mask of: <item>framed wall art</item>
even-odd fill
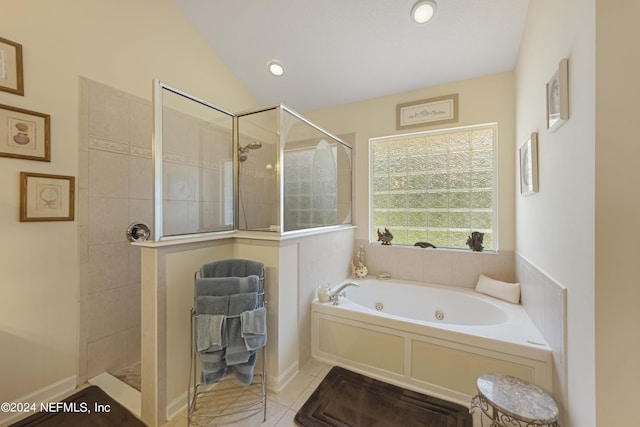
[[[537,132],[533,132],[525,143],[521,145],[519,152],[520,160],[520,184],[521,194],[526,196],[538,192],[538,171],[537,136]]]
[[[70,221],[74,220],[74,213],[75,177],[71,176],[42,174],[38,173],[20,172],[20,222],[45,221]]]
[[[23,68],[22,49],[22,45],[0,37],[0,91],[4,91],[19,95],[24,95]]]
[[[396,107],[396,115],[397,129],[400,130],[431,125],[458,122],[458,94],[451,94],[443,96],[427,99],[399,104]]]
[[[0,105],[0,156],[42,161],[50,161],[50,115],[36,112],[4,105]]]
[[[547,121],[546,119],[547,128],[551,133],[564,124],[569,118],[569,110],[568,71],[568,59],[561,60],[557,69],[546,85]]]

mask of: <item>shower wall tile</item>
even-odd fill
[[[131,365],[141,360],[141,327],[139,326],[127,330],[127,360],[126,365]]]
[[[77,185],[79,189],[87,189],[89,186],[89,164],[88,160],[89,156],[88,149],[83,151],[79,151],[78,155],[79,157],[79,164],[77,181]]]
[[[94,198],[90,197],[89,204],[89,244],[96,244],[125,242],[125,232],[128,225],[129,211],[129,203],[128,199],[114,198]]]
[[[153,231],[154,221],[153,199],[146,199],[142,200],[138,199],[129,199],[129,213],[128,224],[129,224],[135,221],[141,221],[148,225]]]
[[[134,327],[139,328],[141,324],[141,290],[140,283],[136,283],[128,286],[128,311],[127,326],[130,328]]]
[[[115,244],[93,245],[89,246],[89,267],[86,287],[89,294],[94,294],[125,286],[129,284],[129,245],[126,243]]]
[[[131,246],[125,236],[125,230],[132,221],[144,221],[153,228],[152,182],[152,110],[150,102],[89,80],[81,78],[79,166],[78,178],[79,192],[78,213],[80,268],[80,358],[79,377],[85,379],[105,371],[120,368],[129,363],[140,361],[140,261],[139,248]]]
[[[88,343],[87,360],[88,358],[87,369],[87,377],[91,378],[101,373],[122,367],[127,364],[127,339],[128,335],[127,330],[110,336],[103,339]]]
[[[100,197],[121,198],[125,198],[129,197],[129,159],[127,155],[94,149],[89,149],[89,179],[90,197],[95,198]]]
[[[129,140],[131,145],[148,148],[146,149],[150,150],[152,146],[153,113],[149,102],[145,100],[132,99],[130,102]]]
[[[128,192],[127,197],[134,199],[144,199],[153,200],[153,167],[152,160],[149,158],[131,156],[127,159],[129,160],[128,181]]]
[[[89,262],[89,258],[88,235],[89,231],[87,225],[82,225],[78,227],[78,250],[79,264],[83,265]]]
[[[89,312],[93,321],[89,324],[88,339],[89,343],[108,337],[126,330],[129,317],[129,300],[130,294],[128,285],[119,288],[99,293],[88,295],[88,302]]]
[[[88,129],[89,135],[110,140],[117,141],[128,142],[129,138],[130,111],[128,98],[124,93],[102,85],[96,84],[92,84],[89,91],[89,111]]]
[[[89,223],[89,192],[88,188],[80,188],[78,191],[78,205],[77,220],[79,226],[87,226]]]

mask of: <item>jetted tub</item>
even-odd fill
[[[346,297],[340,297],[339,304],[312,302],[312,356],[326,362],[339,365],[385,381],[467,405],[476,391],[476,380],[480,374],[492,372],[509,374],[531,382],[550,392],[552,385],[552,351],[521,305],[510,303],[478,293],[471,289],[395,280],[364,279],[343,281],[358,283],[360,287],[346,287]]]

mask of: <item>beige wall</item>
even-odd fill
[[[513,214],[514,192],[514,147],[513,143],[515,112],[514,83],[514,73],[509,72],[403,93],[304,113],[306,117],[335,134],[355,133],[356,140],[353,148],[355,189],[354,194],[354,213],[353,220],[359,227],[356,233],[356,240],[366,241],[368,237],[368,175],[369,171],[368,156],[369,151],[368,138],[385,136],[401,133],[396,130],[396,104],[454,93],[459,93],[459,119],[457,123],[411,129],[411,132],[497,122],[499,131],[498,140],[498,184],[499,250],[510,250],[514,249]]]
[[[561,402],[562,425],[586,427],[596,425],[594,338],[594,246],[598,245],[594,237],[595,127],[595,0],[537,0],[530,3],[516,70],[516,148],[524,142],[532,132],[538,132],[539,193],[528,197],[516,195],[516,251],[540,271],[567,289],[567,376],[565,389],[553,391]],[[546,105],[545,84],[557,68],[561,58],[569,58],[569,76],[570,120],[554,132],[546,131]],[[530,289],[530,296],[539,302],[544,300],[544,290],[541,286],[538,291]],[[633,425],[638,423],[614,423],[602,422],[600,426]],[[610,393],[617,396],[616,389],[608,389]],[[622,356],[617,350],[615,358]]]
[[[78,361],[79,310],[78,265],[78,234],[76,222],[22,223],[18,222],[19,172],[24,171],[78,176],[79,91],[80,75],[142,98],[151,99],[151,79],[156,77],[185,91],[234,111],[256,107],[255,101],[168,0],[113,1],[33,0],[1,0],[0,36],[23,44],[25,97],[0,91],[0,103],[50,114],[52,150],[51,163],[0,158],[0,268],[0,345],[3,349],[0,356],[0,401],[11,401],[76,374]]]
[[[637,406],[638,386],[640,379],[638,364],[640,357],[640,336],[637,329],[640,324],[640,286],[639,273],[640,247],[633,236],[640,216],[640,202],[637,186],[640,181],[640,169],[636,161],[640,156],[640,145],[637,141],[640,91],[640,59],[635,48],[640,32],[637,21],[640,14],[640,2],[633,0],[604,1],[596,0],[596,7],[596,134],[595,237],[596,241],[595,250],[595,317],[597,321],[595,330],[596,412],[598,426],[640,425],[640,416]]]

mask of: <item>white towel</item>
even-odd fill
[[[478,292],[516,304],[518,304],[520,300],[521,287],[519,283],[509,283],[493,279],[483,274],[480,274],[475,290]]]

